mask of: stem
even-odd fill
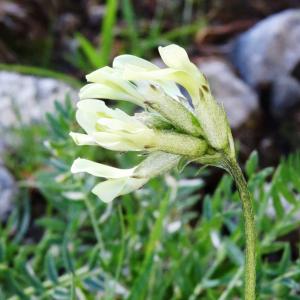
[[[95,209],[94,209],[93,205],[88,197],[85,197],[84,201],[88,211],[89,217],[90,217],[93,229],[96,236],[97,242],[100,252],[101,253],[103,253],[104,249],[104,244],[102,238],[101,232],[100,232],[98,223],[96,217],[94,213]]]
[[[226,300],[232,290],[240,279],[241,276],[243,272],[243,268],[240,267],[233,278],[232,278],[227,287],[225,291],[224,291],[219,299],[220,300]]]
[[[246,244],[245,255],[246,256],[245,261],[244,286],[244,300],[254,300],[256,297],[255,291],[256,279],[256,232],[255,225],[253,208],[251,195],[248,189],[246,181],[242,172],[238,164],[235,160],[231,159],[226,159],[224,162],[224,167],[231,175],[234,179],[236,185],[242,202],[242,206],[244,219],[245,233]]]

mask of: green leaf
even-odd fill
[[[26,191],[22,194],[24,195],[23,200],[23,204],[22,202],[23,208],[22,217],[20,221],[20,223],[18,227],[18,232],[14,239],[15,242],[18,243],[23,239],[29,227],[30,221],[31,210],[29,197],[27,191]]]
[[[117,0],[108,0],[106,6],[106,11],[105,16],[103,20],[101,32],[101,44],[99,56],[101,60],[100,63],[99,67],[103,66],[108,64],[112,50],[114,36],[114,32],[113,32],[116,19],[117,12],[118,2]]]
[[[276,231],[277,237],[283,236],[283,235],[287,234],[292,231],[295,230],[300,227],[300,221],[294,220],[290,221],[287,221],[279,226],[277,230]]]
[[[277,187],[273,187],[272,190],[272,194],[273,206],[275,210],[276,214],[276,216],[278,219],[282,219],[285,213],[285,211],[279,195],[279,193],[276,188]]]
[[[99,250],[100,252],[98,245],[97,245],[92,249],[90,250],[88,266],[89,266],[89,269],[91,269],[95,268],[97,264],[99,261]]]
[[[287,272],[288,268],[292,262],[291,261],[291,247],[290,245],[286,243],[284,247],[284,249],[281,260],[280,260],[278,268],[278,274],[282,274],[286,272]]]
[[[50,252],[49,252],[46,257],[45,262],[45,270],[48,278],[55,284],[59,283],[58,282],[58,272],[56,268],[55,261],[53,257]]]
[[[71,257],[68,247],[68,241],[67,237],[65,237],[62,246],[62,251],[63,261],[66,268],[68,272],[73,273],[74,273],[74,266],[73,259]]]
[[[58,287],[53,291],[52,296],[54,300],[70,300],[70,293],[68,289],[63,287]]]
[[[102,293],[105,289],[104,286],[104,282],[103,278],[99,277],[101,278],[94,277],[96,278],[88,278],[84,280],[84,284],[85,288],[89,290],[89,291],[98,292],[102,291]]]
[[[24,263],[18,267],[20,268],[20,272],[21,270],[25,276],[26,280],[28,283],[28,284],[32,285],[38,294],[42,293],[44,289],[43,285],[39,278],[36,275],[33,269],[29,263]]]
[[[82,86],[82,84],[80,81],[73,77],[60,72],[43,68],[41,68],[34,66],[23,65],[11,64],[1,64],[0,62],[0,70],[3,70],[16,72],[24,74],[28,74],[33,75],[45,77],[55,78],[56,79],[61,80],[74,87],[77,88]]]
[[[1,262],[5,263],[6,255],[6,244],[3,238],[1,238],[0,241],[0,262]]]
[[[139,28],[137,24],[136,23],[135,15],[133,7],[131,0],[123,0],[122,2],[121,0],[122,6],[122,12],[124,16],[127,26],[126,32],[128,32],[128,34],[130,41],[132,52],[132,54],[137,55],[141,54],[140,53],[139,38]]]
[[[261,246],[260,250],[261,254],[265,254],[274,253],[282,249],[284,249],[286,243],[284,242],[272,242],[272,243],[265,245]]]
[[[213,215],[211,200],[211,198],[207,196],[204,198],[203,205],[203,216],[207,221],[208,219],[208,221],[212,219]]]
[[[92,68],[97,68],[101,66],[101,58],[99,54],[98,49],[95,48],[90,41],[81,34],[79,33],[76,34],[76,39],[79,44],[80,48],[87,60],[91,67]]]
[[[257,151],[253,151],[250,155],[250,156],[247,161],[245,167],[246,174],[248,177],[249,178],[252,176],[257,169],[258,167],[258,153]]]
[[[36,225],[43,227],[52,231],[59,232],[64,232],[65,228],[65,222],[57,218],[53,217],[42,217],[35,221]]]
[[[225,242],[225,246],[227,250],[227,254],[229,258],[235,265],[239,267],[243,265],[244,263],[244,255],[243,253],[237,245],[232,242],[228,240]]]
[[[297,204],[297,200],[295,196],[292,192],[290,192],[287,185],[281,181],[278,181],[276,185],[277,191],[291,204]]]

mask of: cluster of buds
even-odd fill
[[[89,83],[81,89],[76,116],[77,121],[86,134],[72,132],[71,135],[77,145],[96,145],[115,151],[140,151],[148,154],[145,160],[135,167],[130,169],[119,169],[84,159],[78,158],[74,162],[71,169],[72,173],[85,172],[107,179],[94,187],[93,192],[103,201],[108,202],[119,196],[140,188],[151,178],[163,173],[177,166],[180,160],[195,161],[203,164],[220,165],[224,157],[235,158],[235,153],[231,132],[224,109],[217,103],[212,95],[206,78],[190,60],[184,49],[176,45],[171,45],[164,47],[159,47],[159,53],[166,67],[162,69],[143,59],[130,55],[122,55],[115,58],[112,67],[103,67],[86,76]],[[101,99],[129,101],[141,107],[144,111],[131,116],[118,109],[110,109]]]

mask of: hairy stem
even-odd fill
[[[246,181],[242,172],[238,164],[235,160],[231,159],[225,159],[224,166],[234,179],[236,185],[242,202],[242,206],[244,219],[245,233],[246,246],[245,253],[246,258],[245,259],[244,287],[244,300],[254,300],[256,297],[255,289],[256,281],[256,233],[252,201],[252,197],[248,189]]]

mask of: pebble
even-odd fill
[[[266,86],[280,76],[290,74],[300,61],[300,9],[290,9],[285,11],[275,14],[259,22],[249,30],[239,36],[234,42],[230,57],[235,66],[244,80],[250,85],[258,89],[262,86]]]
[[[14,206],[13,202],[16,194],[17,188],[15,180],[8,170],[2,165],[0,160],[0,222],[5,222],[9,214],[12,210]]]
[[[45,78],[19,74],[14,72],[0,71],[0,108],[1,112],[0,125],[0,134],[2,129],[18,124],[18,115],[20,116],[22,123],[40,121],[45,119],[45,113],[53,111],[55,101],[63,101],[68,93],[72,99],[76,100],[78,96],[75,90],[63,82],[50,78]]]

